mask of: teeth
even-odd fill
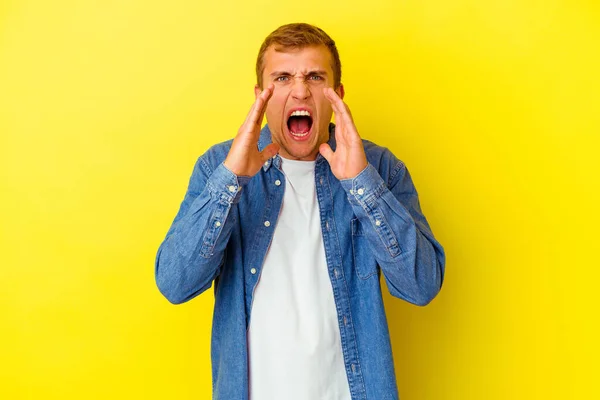
[[[296,137],[303,137],[308,135],[309,133],[310,132],[302,133],[297,133],[290,131],[291,134]]]
[[[292,113],[291,116],[311,116],[310,112],[303,110],[297,110]]]

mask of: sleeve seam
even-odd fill
[[[202,164],[203,168],[207,174],[207,176],[209,176],[214,172],[210,167],[210,166],[206,161],[204,158],[204,156],[203,156],[199,158],[199,162]]]
[[[389,177],[389,178],[387,183],[389,187],[400,171],[401,170],[406,167],[402,160],[398,160],[398,163],[397,163]]]

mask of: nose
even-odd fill
[[[310,91],[306,82],[303,76],[301,77],[295,77],[291,91],[292,97],[299,100],[305,100],[310,97]]]

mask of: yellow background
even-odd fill
[[[348,102],[362,136],[387,146],[407,163],[418,190],[424,212],[447,253],[447,274],[441,294],[423,309],[385,295],[401,399],[598,399],[598,274],[600,87],[600,6],[594,0],[456,0],[252,2],[236,1],[66,1],[3,0],[0,4],[0,234],[0,399],[210,399],[210,335],[213,297],[211,291],[182,306],[171,306],[155,289],[154,256],[182,200],[195,159],[213,143],[233,137],[253,101],[254,59],[264,36],[283,23],[305,21],[321,26],[338,42]]]

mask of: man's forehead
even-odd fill
[[[328,49],[323,45],[296,47],[287,47],[271,45],[265,52],[264,57],[264,65],[265,71],[284,70],[291,70],[285,72],[301,71],[299,72],[325,71],[328,73],[332,72],[331,55]]]

